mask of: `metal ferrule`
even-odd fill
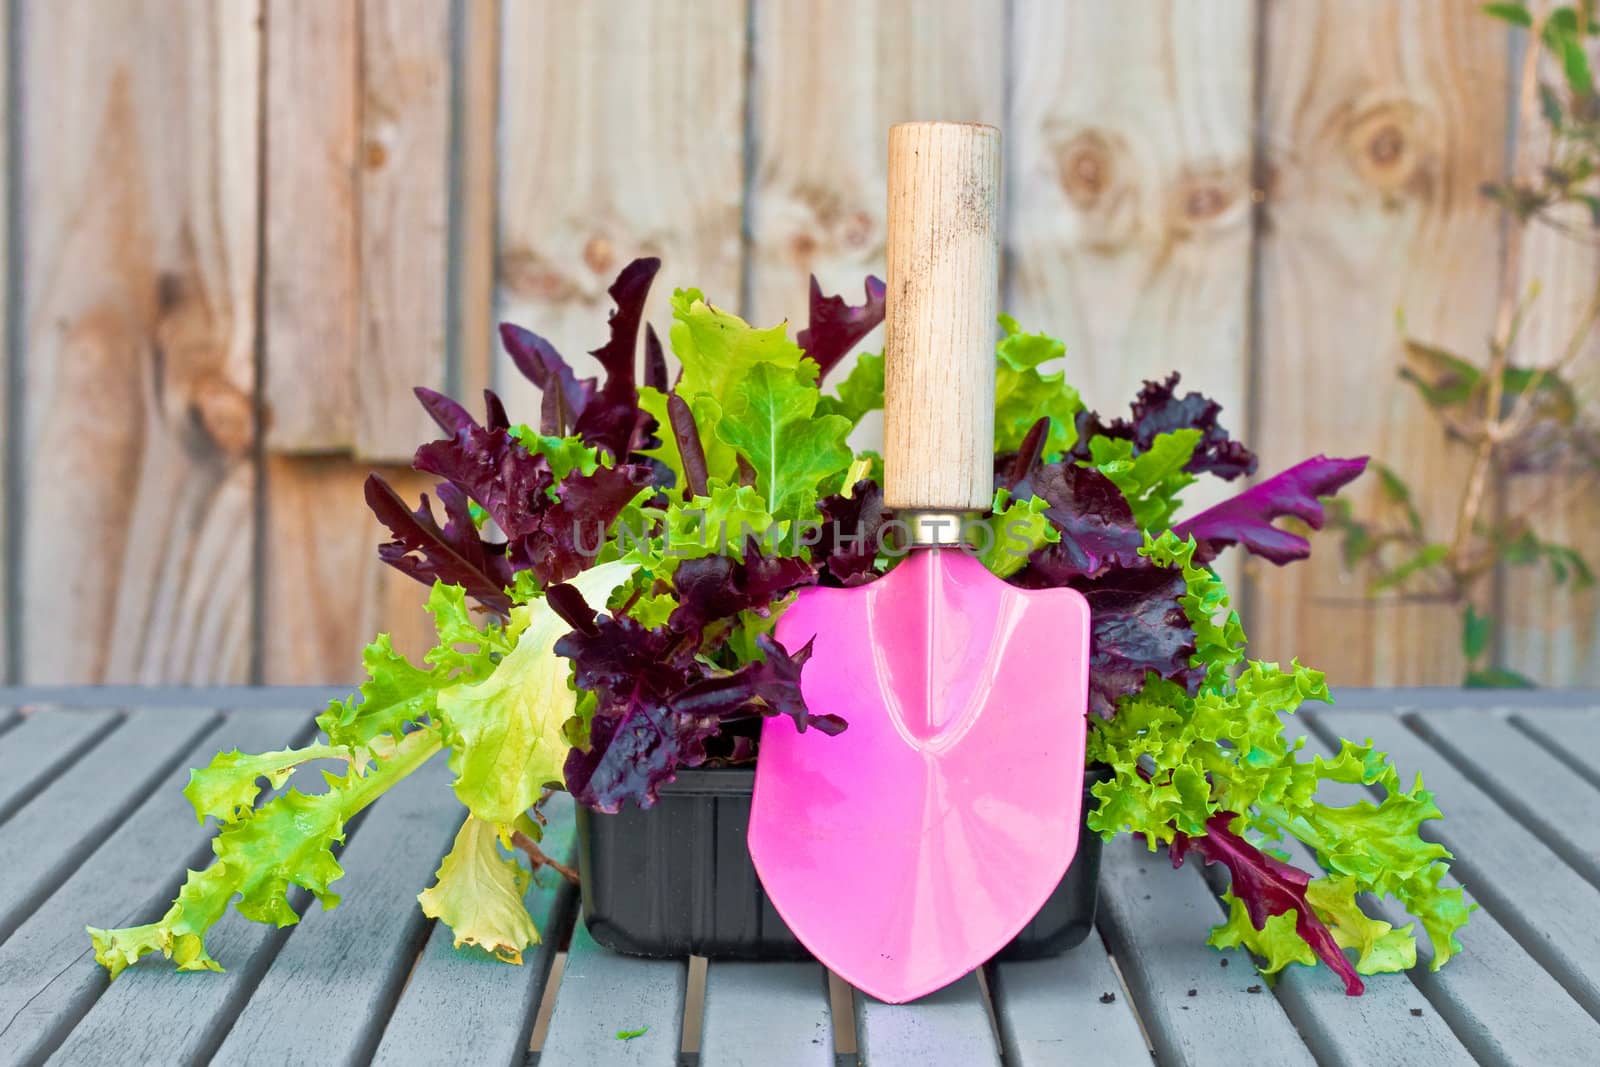
[[[903,513],[899,516],[909,529],[909,547],[957,546],[964,543],[963,531],[966,523],[975,516],[977,512],[941,511],[919,511]]]

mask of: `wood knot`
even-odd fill
[[[1347,121],[1344,131],[1345,151],[1358,177],[1365,183],[1386,194],[1408,191],[1426,195],[1426,164],[1433,153],[1429,145],[1429,125],[1425,114],[1419,106],[1409,101],[1383,101],[1360,111]]]
[[[612,242],[604,236],[594,236],[587,241],[582,252],[584,261],[591,270],[598,274],[609,275],[615,263],[615,252]]]
[[[817,251],[818,241],[810,232],[802,231],[792,235],[789,242],[791,255],[794,260],[801,263],[808,263]]]
[[[1089,210],[1098,203],[1115,178],[1114,149],[1108,139],[1097,131],[1089,130],[1078,133],[1056,148],[1054,154],[1058,180],[1069,199],[1081,210]]]
[[[231,382],[217,374],[210,374],[193,383],[190,401],[190,408],[196,421],[213,443],[217,450],[230,457],[243,457],[250,453],[254,439],[254,411],[250,396]]]
[[[499,274],[508,289],[521,298],[549,303],[563,302],[576,298],[580,292],[579,287],[566,273],[556,268],[529,248],[520,246],[508,249],[500,257]]]
[[[367,169],[374,170],[382,167],[387,163],[389,156],[388,148],[380,141],[376,139],[368,139],[364,145],[364,162]]]
[[[1199,222],[1211,219],[1222,213],[1230,204],[1232,197],[1227,191],[1215,184],[1206,183],[1193,186],[1187,189],[1183,196],[1183,213],[1189,221]]]
[[[867,246],[871,240],[876,228],[873,217],[865,210],[857,210],[849,215],[842,225],[841,239],[847,247],[859,249]]]

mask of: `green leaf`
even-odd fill
[[[1555,131],[1560,131],[1565,118],[1563,105],[1559,96],[1551,86],[1542,82],[1538,85],[1538,92],[1542,116],[1548,125]]]
[[[1485,3],[1481,9],[1486,14],[1523,28],[1530,28],[1532,24],[1532,15],[1523,3],[1516,2]]]
[[[584,475],[593,475],[601,464],[599,452],[578,437],[562,437],[542,435],[524,425],[516,425],[509,430],[510,435],[532,454],[544,456],[549,463],[555,480],[559,482],[575,470]],[[554,500],[555,494],[552,486],[551,495]]]
[[[646,1026],[636,1029],[628,1029],[616,1031],[616,1039],[626,1041],[639,1037],[647,1033],[651,1027]]]
[[[1042,497],[1031,497],[1013,502],[1009,490],[1001,489],[997,493],[990,516],[983,521],[989,532],[978,558],[995,576],[1004,578],[1018,571],[1026,564],[1031,553],[1045,544],[1060,541],[1060,531],[1044,514],[1050,505]]]
[[[686,484],[682,460],[670,424],[668,413],[668,399],[666,394],[649,386],[642,386],[638,388],[639,408],[656,419],[658,427],[656,437],[661,443],[655,447],[640,449],[638,453],[658,460],[674,474],[674,485],[681,487]],[[702,442],[706,438],[705,428],[701,427]]]
[[[1465,658],[1469,661],[1476,661],[1487,651],[1493,632],[1493,620],[1479,613],[1474,605],[1469,603],[1465,609],[1463,620],[1462,648]]]
[[[730,485],[712,479],[708,495],[671,503],[665,513],[664,533],[659,546],[668,560],[668,565],[655,568],[656,577],[667,578],[675,569],[677,560],[723,555],[743,559],[748,538],[753,535],[763,546],[774,550],[782,544],[790,528],[789,522],[776,522],[768,508],[766,497],[753,486]]]
[[[191,871],[172,906],[156,923],[120,929],[88,928],[97,960],[114,978],[148,952],[160,952],[184,971],[223,970],[206,949],[205,936],[237,895],[236,910],[249,920],[286,927],[300,921],[286,896],[294,885],[312,892],[326,909],[336,906],[340,899],[329,887],[344,874],[330,848],[344,839],[344,828],[350,819],[440,750],[441,736],[435,728],[410,731],[400,742],[375,745],[371,764],[353,766],[344,777],[327,776],[328,791],[311,796],[291,789],[266,803],[251,816],[226,825],[211,845],[217,860],[202,871]]]
[[[819,416],[838,415],[847,419],[854,427],[868,412],[882,409],[884,402],[884,357],[880,354],[862,354],[837,389],[837,397],[822,396],[815,411]]]
[[[1181,504],[1179,493],[1198,479],[1185,470],[1203,433],[1196,429],[1181,429],[1157,435],[1149,448],[1137,456],[1133,456],[1134,443],[1128,439],[1097,436],[1090,440],[1091,465],[1117,485],[1132,508],[1136,524],[1143,530],[1158,533],[1170,527],[1172,519]]]
[[[1401,377],[1415,386],[1426,402],[1435,409],[1453,408],[1467,403],[1479,387],[1482,373],[1472,362],[1439,347],[1408,338],[1403,342],[1407,365],[1401,369]]]
[[[1290,963],[1316,965],[1317,957],[1310,945],[1296,932],[1297,912],[1293,909],[1268,917],[1264,929],[1259,930],[1254,927],[1243,903],[1228,890],[1222,898],[1229,908],[1228,919],[1211,929],[1207,942],[1220,949],[1243,947],[1257,957],[1259,970],[1265,974],[1277,973]]]
[[[251,813],[261,789],[260,780],[264,778],[272,789],[281,788],[296,768],[305,763],[320,759],[356,759],[356,752],[342,745],[315,744],[303,748],[282,750],[260,754],[243,754],[238,749],[218,753],[205,768],[192,770],[184,794],[195,809],[198,821],[203,822],[209,816],[226,823]]]
[[[469,814],[459,830],[452,848],[437,869],[435,883],[417,897],[426,916],[443,921],[452,930],[455,948],[474,944],[506,962],[520,964],[522,950],[540,941],[540,934],[523,902],[531,880],[531,873],[514,859],[501,853],[496,826]]]
[[[1065,373],[1041,374],[1037,366],[1064,355],[1065,347],[1062,342],[1042,334],[1025,334],[1011,317],[1002,314],[999,320],[1005,332],[997,347],[995,418],[995,449],[997,453],[1015,452],[1035,422],[1044,415],[1051,418],[1043,455],[1049,461],[1077,443],[1076,416],[1084,407],[1078,391],[1065,383]]]
[[[1569,87],[1573,93],[1581,98],[1592,94],[1594,89],[1593,77],[1583,39],[1574,32],[1570,34],[1562,34],[1559,39],[1558,53],[1562,63],[1563,72]]]
[[[802,370],[803,351],[787,337],[784,324],[768,329],[755,329],[739,317],[706,303],[699,290],[677,290],[672,297],[674,321],[670,331],[671,347],[682,363],[682,374],[674,390],[689,406],[699,427],[707,459],[708,475],[730,483],[737,480],[736,450],[717,434],[728,399],[758,365],[765,363],[795,372]],[[661,420],[665,418],[665,402],[645,395],[640,406]],[[815,393],[816,363],[805,359],[804,364]],[[675,445],[664,445],[676,455]]]
[[[1431,543],[1423,546],[1412,556],[1378,578],[1373,584],[1374,592],[1398,587],[1415,575],[1441,564],[1449,556],[1449,546],[1441,543]]]
[[[453,786],[457,797],[477,818],[507,832],[518,817],[532,807],[546,785],[563,783],[563,765],[570,747],[562,728],[575,711],[575,695],[568,683],[571,663],[553,654],[554,644],[572,628],[541,600],[513,609],[510,630],[517,635],[516,644],[486,679],[475,684],[454,687],[438,695],[437,714],[452,748],[450,767],[458,776]],[[632,567],[623,561],[593,566],[569,581],[592,606],[604,605],[612,591],[631,577]]]
[[[1528,689],[1537,688],[1537,684],[1526,676],[1506,668],[1490,667],[1485,669],[1469,671],[1464,681],[1467,688],[1515,688]]]
[[[1389,923],[1366,916],[1355,899],[1360,886],[1353,876],[1314,879],[1306,888],[1306,897],[1330,929],[1337,944],[1342,948],[1358,950],[1357,972],[1363,975],[1404,971],[1416,964],[1416,946],[1410,925],[1397,930]]]
[[[783,368],[770,363],[756,363],[727,393],[715,434],[745,457],[756,471],[756,487],[765,499],[767,511],[776,519],[799,519],[812,513],[822,480],[840,474],[851,464],[852,454],[845,441],[852,424],[840,415],[814,416],[818,395],[815,385],[816,367],[808,361],[803,368]]]

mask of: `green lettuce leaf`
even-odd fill
[[[340,897],[329,888],[344,873],[332,852],[332,845],[342,842],[347,821],[439,751],[443,741],[436,728],[414,730],[397,743],[376,745],[372,763],[355,762],[344,776],[327,776],[328,791],[311,796],[292,789],[267,802],[249,817],[227,824],[211,845],[217,860],[203,870],[190,872],[171,908],[156,923],[113,930],[88,927],[97,960],[114,978],[147,953],[158,952],[174,961],[180,971],[223,970],[206,949],[205,935],[237,897],[236,910],[250,920],[285,927],[300,920],[286,898],[293,885],[311,891],[326,909],[337,905]]]
[[[836,396],[823,396],[817,404],[818,416],[837,415],[847,418],[853,427],[869,412],[882,409],[884,402],[884,357],[880,354],[862,354],[845,379],[838,384]]]
[[[995,452],[1001,454],[1016,451],[1033,425],[1041,416],[1049,416],[1050,423],[1042,455],[1049,462],[1077,442],[1076,417],[1084,406],[1077,390],[1066,384],[1064,373],[1043,374],[1037,369],[1042,363],[1064,356],[1065,344],[1042,334],[1025,334],[1010,316],[1002,315],[999,320],[1005,332],[997,347],[995,418]]]
[[[776,519],[791,520],[813,515],[820,483],[831,476],[841,475],[854,458],[845,441],[852,424],[840,415],[813,416],[818,400],[815,366],[808,361],[803,366],[790,369],[763,362],[752,365],[723,399],[722,419],[715,426],[716,436],[742,454],[755,469],[757,490],[764,496],[766,510]]]
[[[437,714],[451,746],[450,767],[457,775],[455,794],[474,816],[508,834],[515,821],[533,805],[546,785],[563,783],[562,768],[571,747],[562,728],[575,712],[575,693],[568,683],[570,664],[553,653],[554,644],[572,628],[541,600],[514,608],[508,632],[517,642],[486,679],[475,684],[454,686],[438,695]],[[625,562],[612,562],[582,572],[570,582],[590,603],[604,604],[613,590],[628,580],[633,569]]]
[[[501,851],[496,826],[469,814],[459,830],[452,847],[437,870],[435,884],[418,895],[425,916],[443,921],[452,930],[455,948],[474,944],[506,962],[520,964],[522,950],[540,942],[540,934],[523,902],[531,880],[531,872]]]
[[[1097,435],[1090,442],[1091,465],[1117,485],[1133,510],[1135,522],[1141,530],[1159,533],[1172,526],[1172,519],[1181,504],[1179,493],[1197,481],[1197,477],[1186,470],[1202,437],[1201,430],[1181,429],[1157,435],[1149,448],[1134,456],[1134,441]]]

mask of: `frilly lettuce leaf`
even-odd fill
[[[729,390],[723,401],[722,417],[715,427],[716,435],[748,460],[755,472],[755,487],[763,495],[767,512],[777,520],[796,520],[813,514],[821,482],[843,472],[853,460],[845,439],[852,427],[848,419],[837,415],[814,416],[818,398],[814,367],[808,363],[793,369],[758,362]]]
[[[1038,370],[1039,365],[1064,355],[1065,344],[1042,334],[1025,334],[1010,316],[1002,315],[999,320],[1006,334],[997,345],[995,412],[995,450],[997,454],[1015,452],[1040,416],[1049,416],[1050,424],[1043,450],[1044,457],[1049,460],[1073,446],[1078,439],[1076,419],[1083,406],[1079,391],[1066,384],[1064,371],[1045,375]]]
[[[501,851],[496,826],[469,814],[459,830],[452,848],[439,866],[434,884],[418,896],[424,915],[444,922],[452,930],[454,946],[476,945],[506,962],[520,964],[522,950],[540,942],[540,935],[523,901],[531,880],[531,872]]]

